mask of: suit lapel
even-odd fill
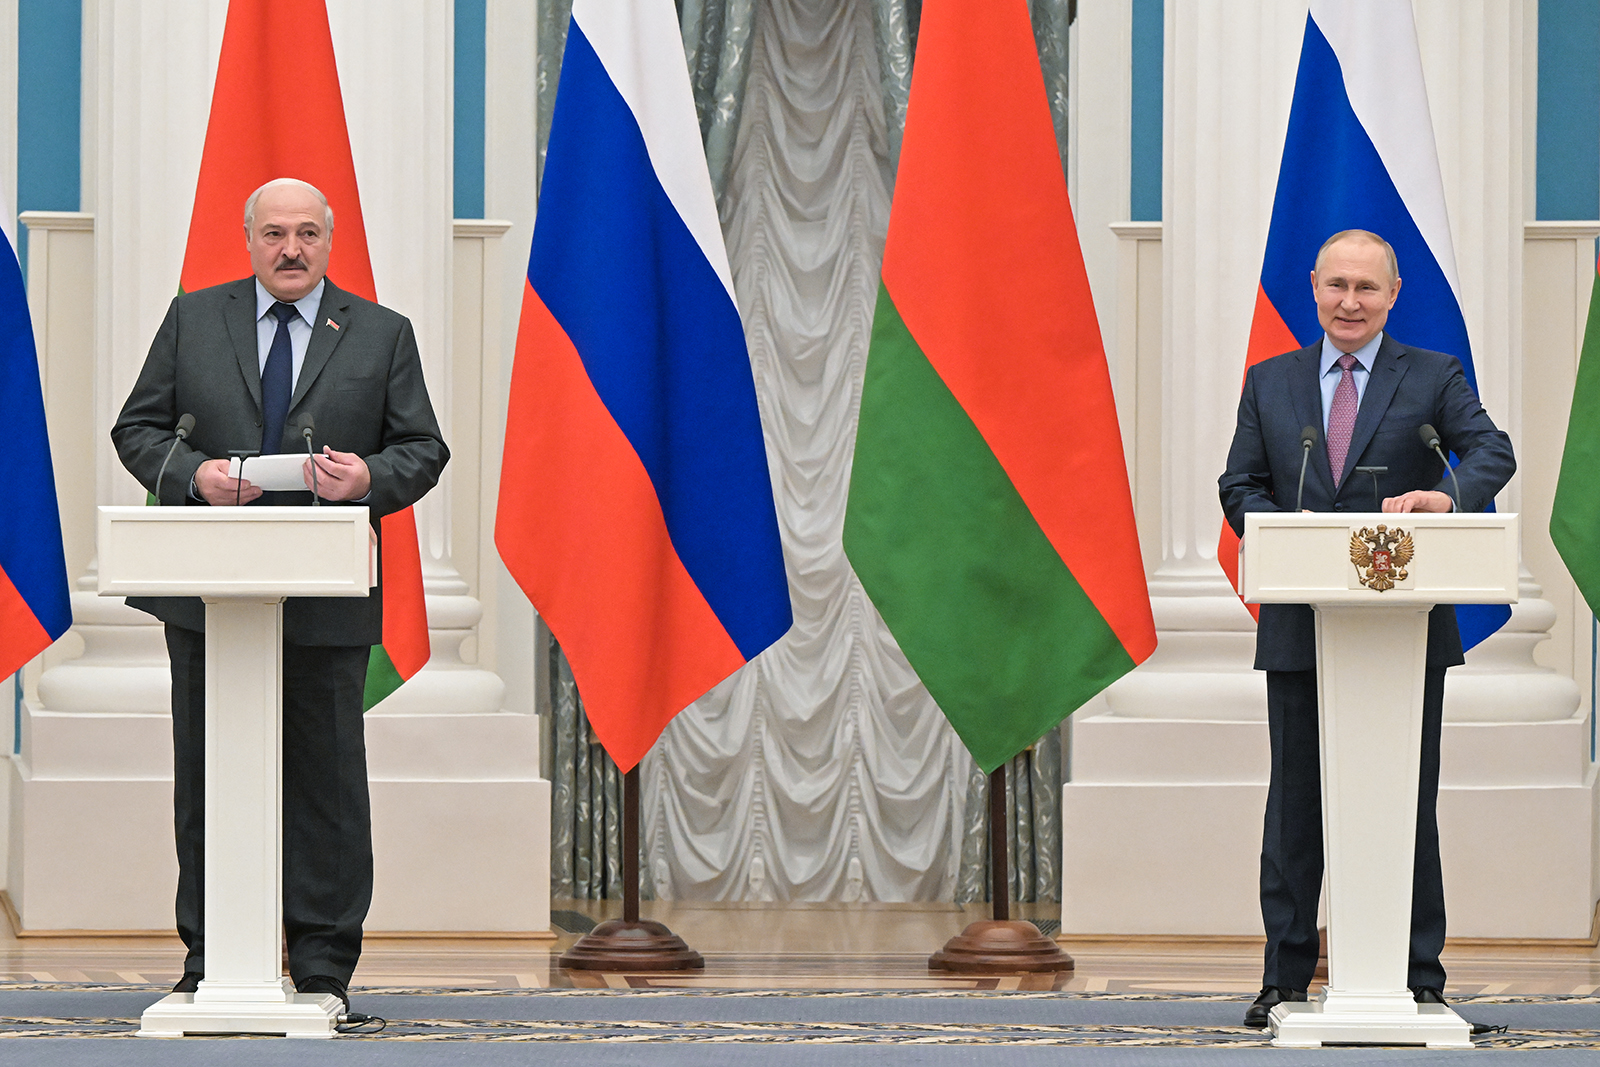
[[[259,413],[262,409],[262,390],[260,372],[260,358],[257,328],[254,279],[250,278],[236,284],[230,295],[232,299],[224,311],[225,326],[234,350],[239,369]]]
[[[290,404],[290,412],[298,405],[328,362],[341,339],[348,324],[350,300],[347,294],[328,280],[320,303],[305,356]]]
[[[1407,364],[1403,357],[1406,350],[1385,333],[1368,377],[1367,385],[1361,399],[1340,485],[1345,484],[1351,471],[1381,422],[1407,370]]]
[[[1292,402],[1297,423],[1301,426],[1313,426],[1320,431],[1323,423],[1321,412],[1322,404],[1319,377],[1321,340],[1296,354],[1291,384]],[[1322,447],[1314,449],[1311,466],[1322,479],[1330,493],[1334,489],[1325,440]]]

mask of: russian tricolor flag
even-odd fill
[[[1469,384],[1476,390],[1476,376],[1460,301],[1460,290],[1411,5],[1393,0],[1313,0],[1307,19],[1249,343],[1247,367],[1278,354],[1314,343],[1322,336],[1309,279],[1316,252],[1328,236],[1345,229],[1367,229],[1384,237],[1394,247],[1405,287],[1389,315],[1386,331],[1405,344],[1458,356]],[[1509,608],[1501,605],[1458,606],[1463,643],[1470,648],[1498,629],[1509,617]],[[1237,588],[1237,539],[1224,522],[1218,558]]]
[[[60,522],[35,343],[16,246],[14,222],[8,213],[0,213],[0,358],[0,425],[6,426],[11,455],[0,466],[0,638],[0,675],[10,675],[68,630],[72,620]]]
[[[574,0],[552,122],[512,374],[496,531],[499,554],[566,651],[596,734],[624,772],[637,764],[673,715],[786,633],[793,621],[752,372],[705,160],[673,0]]]

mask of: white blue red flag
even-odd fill
[[[1386,331],[1407,345],[1453,354],[1460,360],[1469,386],[1478,387],[1460,300],[1460,289],[1411,5],[1393,0],[1313,0],[1307,19],[1253,319],[1246,366],[1317,341],[1322,335],[1308,279],[1317,251],[1328,236],[1346,229],[1365,229],[1381,235],[1394,246],[1404,284],[1403,294],[1389,315]],[[1510,616],[1503,605],[1466,605],[1457,608],[1463,643],[1468,649],[1499,629]],[[1224,522],[1218,556],[1236,585],[1237,538]]]
[[[10,675],[60,637],[71,625],[69,590],[36,348],[16,246],[14,222],[9,214],[0,210],[0,348],[0,425],[6,425],[12,449],[0,470],[0,598],[0,675]]]
[[[592,727],[621,770],[632,769],[676,713],[786,633],[793,621],[753,377],[703,149],[673,0],[574,0],[550,131],[511,381],[495,544],[509,570],[546,621],[571,663]]]

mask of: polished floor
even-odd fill
[[[971,920],[987,917],[985,905],[675,904],[646,902],[642,917],[661,920],[706,958],[703,971],[624,975],[562,970],[555,960],[578,936],[566,931],[555,939],[369,938],[352,986],[371,991],[577,988],[839,990],[1056,990],[1134,994],[1207,994],[1250,998],[1260,983],[1260,942],[1246,939],[1068,939],[1061,944],[1076,960],[1076,970],[1064,975],[961,976],[928,971],[927,957]],[[123,937],[18,937],[8,929],[0,932],[0,983],[8,985],[88,983],[116,986],[172,984],[182,970],[182,948],[175,938]],[[1591,996],[1600,991],[1600,948],[1588,945],[1519,942],[1447,945],[1448,995],[1464,997]],[[619,914],[610,902],[557,901],[553,907],[570,928]],[[1056,915],[1050,907],[1022,905],[1015,917],[1048,921]]]

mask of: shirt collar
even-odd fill
[[[1357,359],[1358,366],[1352,369],[1370,372],[1378,349],[1385,334],[1381,330],[1374,338],[1352,353]],[[1319,376],[1327,374],[1335,365],[1340,356],[1344,354],[1325,334],[1323,339],[1320,358],[1320,369]]]
[[[325,277],[308,294],[293,304],[301,318],[308,324],[313,323],[326,285]],[[269,313],[273,305],[278,302],[265,288],[257,277],[254,281],[256,297],[256,319],[259,323],[261,318]]]

